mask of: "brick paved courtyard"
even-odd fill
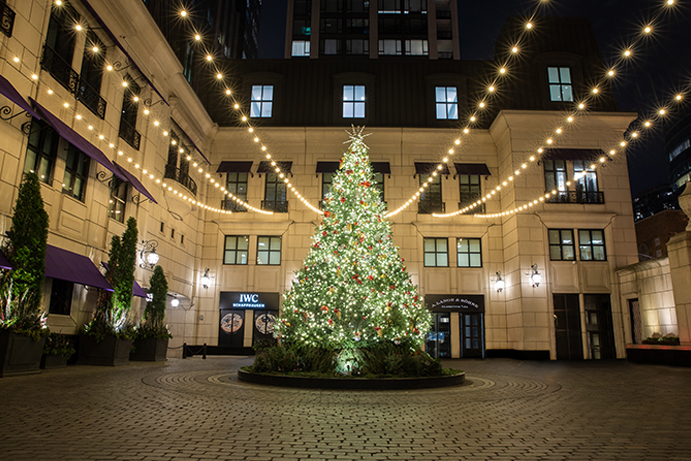
[[[648,459],[691,460],[691,369],[629,364],[625,362],[526,362],[503,359],[446,362],[447,366],[465,369],[469,380],[463,387],[420,391],[329,391],[275,388],[239,383],[234,375],[238,367],[251,363],[252,358],[230,357],[172,359],[165,363],[135,363],[119,368],[76,366],[31,376],[0,378],[1,418],[0,460],[298,460],[360,459],[429,460],[644,460]]]

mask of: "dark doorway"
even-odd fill
[[[586,328],[588,335],[588,344],[592,359],[612,359],[616,358],[611,309],[610,297],[608,294],[592,295],[584,295],[585,302]]]
[[[480,357],[484,357],[483,339],[482,334],[484,329],[482,313],[460,313],[461,329],[461,357],[465,358]]]
[[[228,310],[222,309],[220,312],[219,335],[218,345],[228,347],[244,347],[244,326],[245,314],[244,310]]]
[[[639,302],[638,298],[628,300],[630,317],[631,326],[631,330],[632,340],[633,344],[641,344],[642,340],[642,333],[640,313]]]
[[[436,358],[451,358],[451,332],[450,313],[433,313],[434,321],[431,329],[427,334],[425,340],[425,351],[433,357]]]
[[[578,294],[553,294],[557,360],[583,360],[583,355],[580,318],[579,298]]]
[[[277,311],[255,311],[253,338],[253,346],[259,342],[263,343],[276,341],[273,334],[275,324],[279,315]]]

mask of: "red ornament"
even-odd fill
[[[330,217],[331,213],[331,212],[327,210],[327,211],[324,212],[324,216],[327,218]]]
[[[371,275],[370,274],[367,278],[371,281],[373,280],[373,276]]]
[[[333,320],[332,319],[328,319],[328,322],[331,326],[333,324]]]
[[[321,310],[325,312],[328,312],[329,310],[329,308],[325,305],[321,307]]]
[[[360,202],[361,205],[364,205],[365,203],[362,199]]]
[[[368,249],[371,250],[374,248],[372,246],[368,246]]]
[[[323,236],[327,236],[327,232],[325,231],[322,232]]]
[[[345,198],[343,197],[340,198],[341,203],[345,203]]]
[[[347,175],[353,174],[353,170],[348,170],[347,169],[346,174],[349,174]]]

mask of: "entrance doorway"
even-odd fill
[[[583,356],[579,302],[579,298],[578,294],[553,294],[554,308],[554,315],[557,359],[562,360],[583,360]]]
[[[639,302],[638,298],[628,300],[631,326],[631,330],[632,340],[633,344],[641,344],[643,339],[642,334],[641,322],[640,313]]]
[[[478,357],[484,357],[484,351],[482,333],[484,331],[483,318],[483,313],[461,313],[460,317],[461,325],[461,357],[465,358]]]
[[[433,313],[434,319],[432,329],[426,334],[425,341],[425,351],[431,356],[435,358],[451,358],[451,324],[450,313]]]
[[[586,320],[586,328],[588,335],[588,343],[591,359],[616,359],[610,299],[610,295],[603,294],[599,295],[584,295]]]

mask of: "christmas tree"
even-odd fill
[[[365,348],[384,343],[402,344],[412,350],[419,349],[431,324],[431,316],[410,277],[393,241],[391,225],[385,217],[385,206],[374,183],[372,171],[362,130],[358,129],[350,133],[349,148],[341,160],[340,167],[334,176],[330,192],[324,197],[324,219],[312,238],[312,245],[301,269],[296,272],[297,280],[285,295],[281,317],[276,327],[277,335],[283,342],[306,346],[340,350]]]

